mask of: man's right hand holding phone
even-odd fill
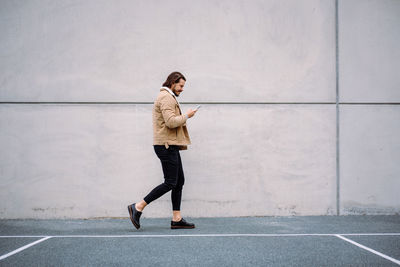
[[[191,110],[193,109],[189,109],[186,114],[188,118],[189,118],[193,117],[198,110],[201,106],[202,105],[199,105],[195,108],[197,109]]]

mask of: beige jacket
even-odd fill
[[[177,101],[174,96],[164,89],[160,89],[160,93],[154,103],[152,114],[153,122],[153,145],[163,145],[167,148],[171,145],[179,145],[181,150],[187,150],[187,145],[191,144],[190,138],[186,126],[186,122],[187,118],[186,115],[182,115],[179,105]]]

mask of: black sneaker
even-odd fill
[[[133,224],[137,230],[138,229],[140,228],[140,218],[141,214],[143,213],[135,209],[135,203],[132,203],[134,204],[128,206],[128,210],[130,215],[130,219]]]
[[[195,225],[192,223],[190,223],[186,222],[183,218],[178,222],[171,221],[171,229],[190,229],[195,228]]]

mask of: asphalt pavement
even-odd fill
[[[141,229],[136,230],[128,218],[120,219],[76,220],[0,220],[0,266],[251,266],[400,266],[400,216],[326,216],[268,217],[202,218],[185,218],[196,225],[196,229],[170,230],[170,218],[158,219],[142,218]]]

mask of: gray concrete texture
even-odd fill
[[[0,96],[3,101],[140,101],[153,102],[155,92],[171,71],[179,70],[186,74],[189,81],[184,101],[335,101],[335,68],[334,1],[309,1],[305,3],[297,1],[254,1],[250,3],[244,0],[198,1],[46,1],[19,1],[2,1],[0,32],[2,36],[0,51],[2,73],[0,77],[4,84],[0,90]]]
[[[400,1],[250,1],[174,1],[1,1],[0,6],[0,147],[0,218],[82,218],[127,216],[126,205],[139,200],[163,180],[161,166],[152,148],[151,106],[162,83],[171,71],[178,70],[185,74],[188,80],[180,100],[185,110],[202,101],[204,107],[187,123],[193,144],[182,155],[186,179],[182,205],[185,215],[196,217],[223,216],[373,214],[397,214],[400,210],[400,199],[396,191],[400,169],[396,163],[400,157],[398,137],[400,132],[399,88],[400,78],[397,74],[400,56],[396,45],[399,41]],[[170,197],[168,193],[146,209],[144,217],[165,217],[170,215]],[[369,105],[342,104],[342,102],[375,102]],[[336,59],[336,44],[339,52]]]
[[[400,101],[400,77],[399,73],[400,65],[400,50],[398,46],[400,39],[400,2],[396,0],[386,0],[382,1],[378,0],[369,1],[357,0],[352,0],[348,1],[339,1],[339,21],[340,77],[339,81],[340,95],[341,102],[382,102],[391,103]]]
[[[196,224],[196,229],[170,230],[169,225],[169,218],[148,218],[141,220],[141,228],[137,231],[128,219],[72,220],[0,220],[0,257],[46,236],[51,238],[1,260],[0,266],[155,266],[321,266],[399,266],[394,263],[400,259],[400,216],[289,216],[280,217],[187,218]],[[368,247],[369,251],[340,238],[336,234]],[[377,255],[371,249],[382,254]]]
[[[399,140],[400,132],[400,105],[392,106],[381,105],[375,106],[365,105],[347,106],[341,107],[341,113],[340,128],[343,129],[340,136],[341,144],[340,162],[341,192],[342,209],[344,214],[380,214],[384,213],[391,214],[399,213],[400,201],[399,193],[400,183],[399,174],[400,144]]]

